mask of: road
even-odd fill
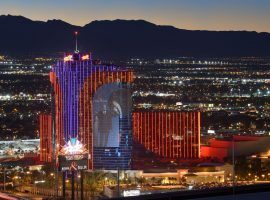
[[[11,194],[12,193],[5,193],[1,192],[0,195],[0,199],[7,200],[42,200],[42,196],[38,195],[34,195],[29,193],[25,193],[15,192]]]

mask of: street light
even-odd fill
[[[6,191],[6,168],[4,166],[4,173],[3,171],[4,181],[4,191]]]
[[[232,158],[233,170],[232,174],[233,172],[232,176],[233,180],[233,197],[235,194],[235,145],[234,134],[232,137]]]

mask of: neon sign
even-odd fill
[[[64,62],[71,61],[73,60],[73,56],[71,55],[67,55],[69,56],[64,57]]]
[[[91,57],[87,54],[88,55],[83,55],[81,58],[81,60],[89,60],[90,58]]]
[[[67,156],[72,155],[76,155],[74,154],[78,155],[82,154],[87,153],[87,150],[83,144],[78,140],[76,139],[78,138],[71,138],[62,148],[60,151],[61,154]]]
[[[80,170],[84,170],[88,168],[88,164],[89,154],[87,150],[83,144],[76,138],[71,138],[61,149],[59,153],[59,169],[62,171],[70,170],[73,171]]]
[[[90,55],[89,54],[81,55],[80,57],[80,54],[76,54],[72,55],[68,55],[64,57],[64,62],[72,61],[83,60],[81,61],[90,60]]]

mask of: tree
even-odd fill
[[[157,181],[155,177],[152,177],[151,180],[151,184],[154,185],[155,185]]]
[[[143,186],[146,181],[147,180],[143,177],[137,177],[135,178],[137,183],[142,187],[143,187]]]
[[[104,183],[104,180],[106,176],[106,173],[97,171],[93,171],[93,172],[86,174],[85,175],[85,183],[86,187],[90,192],[90,196],[92,197],[96,195],[99,191],[102,191]]]

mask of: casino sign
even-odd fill
[[[83,144],[76,138],[72,138],[60,149],[58,158],[59,160],[59,171],[74,171],[85,170],[88,168],[88,164],[89,154],[87,150]]]

